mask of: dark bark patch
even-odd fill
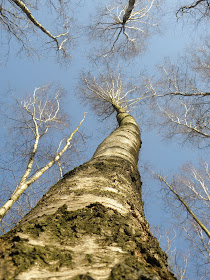
[[[161,265],[158,259],[151,255],[148,255],[147,258],[147,262],[154,266],[156,266],[161,267]]]
[[[161,279],[158,274],[157,272],[152,271],[152,274],[148,271],[152,269],[148,266],[144,264],[146,263],[142,262],[142,263],[137,260],[134,256],[130,256],[132,257],[127,258],[123,263],[115,265],[111,272],[110,276],[107,280],[119,280],[123,279],[128,280],[159,280]]]
[[[18,241],[20,242],[17,242],[13,243],[10,254],[9,255],[12,261],[16,267],[15,275],[16,275],[21,272],[24,271],[33,265],[38,264],[42,267],[48,267],[49,270],[57,270],[61,267],[64,266],[68,266],[70,265],[72,261],[72,257],[69,251],[60,249],[54,247],[48,246],[32,246],[24,242]],[[53,263],[52,265],[50,264]]]
[[[105,166],[104,162],[103,161],[101,162],[97,162],[93,164],[94,167],[99,170],[102,171],[104,170]]]
[[[115,245],[123,250],[125,259],[122,263],[114,266],[108,279],[111,280],[125,279],[130,280],[164,280],[176,279],[167,271],[166,258],[159,246],[158,242],[155,238],[148,234],[148,239],[143,241],[141,237],[142,232],[135,231],[129,223],[129,217],[124,217],[118,212],[99,203],[92,203],[86,207],[75,211],[68,211],[65,204],[57,210],[55,214],[41,217],[28,223],[20,224],[14,229],[6,234],[2,239],[7,239],[7,243],[11,244],[9,251],[9,257],[16,268],[15,275],[37,264],[50,270],[58,270],[62,267],[74,267],[74,252],[69,251],[59,248],[59,245],[71,246],[78,244],[78,240],[82,240],[84,235],[98,235],[99,246],[105,247]],[[33,239],[42,240],[42,236],[48,236],[52,245],[41,246],[28,244],[28,239],[24,239],[18,236],[18,232],[28,233]],[[80,279],[89,280],[94,280],[88,275],[78,275],[74,280]],[[86,254],[85,259],[90,265],[94,264],[94,260],[91,255]],[[145,234],[149,229],[145,228]],[[54,243],[58,245],[54,246]]]
[[[136,257],[132,256],[128,257],[123,263],[115,265],[111,272],[109,277],[108,280],[119,280],[123,279],[128,280],[161,280],[163,279],[168,280],[172,279],[176,279],[172,277],[167,278],[163,278],[157,274],[159,273],[154,270],[154,267],[148,265],[143,262],[138,261]]]
[[[133,268],[124,264],[118,264],[113,268],[109,277],[108,280],[123,280],[121,279],[130,280],[137,280],[138,278],[137,272],[135,272]]]
[[[86,275],[82,274],[80,275],[79,275],[73,278],[72,280],[94,280],[94,278],[93,278],[87,274]]]

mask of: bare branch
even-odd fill
[[[180,104],[184,109],[183,115],[182,116],[175,113],[168,108],[164,109],[163,109],[159,106],[160,111],[170,120],[170,122],[174,123],[178,129],[179,130],[174,133],[179,133],[183,134],[192,133],[196,135],[198,135],[205,138],[210,138],[210,131],[209,118],[207,117],[208,118],[202,120],[198,118],[194,120],[192,119],[192,115],[195,110],[194,111],[193,105],[187,104],[182,101],[181,100]]]
[[[148,78],[144,80],[144,91],[154,95],[154,97],[150,104],[152,109],[152,112],[156,114],[152,120],[155,126],[160,128],[159,131],[163,132],[166,137],[170,138],[178,136],[182,143],[189,142],[202,148],[208,146],[208,140],[210,136],[209,94],[209,79],[210,75],[209,58],[209,44],[205,41],[202,48],[196,48],[190,51],[189,56],[179,58],[179,63],[183,65],[187,65],[187,67],[172,64],[168,59],[165,60],[165,64],[158,67],[159,71],[159,75],[156,79]]]
[[[37,180],[53,165],[57,162],[69,147],[71,143],[71,141],[75,133],[77,132],[85,118],[85,114],[84,117],[81,121],[77,127],[71,134],[66,141],[66,143],[65,145],[60,152],[58,152],[56,156],[47,164],[38,171],[37,171],[35,175],[34,175],[29,179],[24,181],[23,184],[21,181],[20,183],[17,187],[15,191],[12,195],[10,199],[0,208],[0,221],[1,221],[8,211],[23,193],[27,188]]]
[[[210,232],[201,221],[197,217],[187,204],[175,190],[172,185],[167,182],[165,178],[164,178],[160,175],[159,174],[155,174],[161,182],[164,182],[165,184],[170,190],[184,206],[185,207],[187,211],[198,225],[199,225],[209,238],[210,238]]]
[[[45,44],[54,44],[56,51],[60,51],[63,56],[65,57],[69,56],[67,50],[67,43],[70,43],[71,40],[69,32],[69,18],[66,14],[66,12],[61,2],[57,5],[61,7],[59,8],[55,5],[51,5],[54,9],[53,15],[57,13],[59,14],[59,21],[56,26],[56,30],[57,35],[53,35],[47,28],[47,27],[38,20],[33,14],[33,10],[37,10],[37,6],[30,5],[30,6],[20,0],[13,0],[6,2],[2,3],[0,7],[0,21],[4,29],[8,35],[8,43],[9,45],[10,38],[14,36],[18,41],[21,45],[21,51],[25,50],[28,55],[32,55],[34,53],[39,54],[38,48],[34,47],[35,43],[39,43],[40,39],[35,41],[34,41],[36,30],[41,32],[50,39],[50,42],[45,42]],[[65,4],[67,9],[67,1]],[[51,23],[51,28],[53,26]]]
[[[210,10],[210,4],[209,0],[198,0],[191,3],[191,4],[180,7],[176,13],[176,15],[180,14],[183,15],[183,14],[191,12],[193,10],[197,10],[205,16],[209,16]]]
[[[100,73],[98,79],[90,73],[82,75],[82,81],[84,86],[81,91],[81,99],[85,102],[89,104],[95,110],[98,115],[104,115],[106,116],[111,114],[119,107],[123,109],[128,112],[132,109],[135,104],[138,103],[147,98],[151,98],[153,96],[152,94],[144,93],[139,97],[137,93],[137,86],[133,85],[128,81],[123,82],[122,74],[120,68],[118,72],[119,73],[115,73],[109,68],[101,73]]]
[[[58,90],[55,96],[54,100],[48,95],[47,91],[49,87],[47,84],[46,86],[35,89],[33,95],[27,100],[21,102],[17,102],[19,112],[22,112],[24,119],[20,123],[20,132],[21,130],[28,135],[30,131],[33,141],[32,148],[29,154],[25,155],[29,157],[28,162],[24,173],[18,183],[16,189],[9,199],[0,209],[0,215],[1,219],[5,216],[8,211],[17,200],[25,191],[28,187],[36,181],[51,167],[56,163],[60,166],[59,160],[63,155],[71,146],[71,142],[73,137],[76,133],[84,120],[85,116],[75,130],[71,134],[67,139],[65,145],[62,145],[63,141],[61,141],[57,150],[54,156],[51,155],[51,159],[40,169],[36,160],[35,159],[35,155],[37,158],[39,140],[48,133],[49,129],[52,129],[55,125],[62,126],[62,121],[63,115],[60,116],[60,90]],[[33,167],[37,164],[37,168]],[[42,155],[43,158],[43,152]],[[61,171],[61,165],[60,168]]]
[[[163,189],[165,192],[165,201],[169,207],[175,219],[174,221],[177,231],[180,227],[181,233],[190,244],[189,250],[191,258],[195,257],[194,262],[199,260],[198,265],[199,265],[197,273],[201,274],[203,279],[208,273],[208,268],[210,261],[210,252],[209,248],[210,244],[209,217],[210,202],[209,183],[210,179],[208,165],[206,162],[201,162],[199,168],[196,168],[191,164],[184,165],[177,175],[173,176],[173,179],[170,179],[171,183],[169,183],[169,179],[161,175],[154,173],[155,178],[162,182]],[[176,259],[174,259],[172,264],[176,263]]]
[[[103,41],[100,47],[101,51],[98,56],[101,57],[105,57],[112,54],[119,54],[125,58],[129,56],[133,56],[140,52],[144,50],[145,43],[145,39],[149,36],[149,29],[156,29],[158,25],[157,21],[152,17],[152,11],[158,7],[158,3],[154,0],[137,1],[133,0],[129,0],[125,5],[124,1],[120,1],[116,4],[106,5],[105,9],[98,16],[94,18],[94,23],[90,27],[91,32],[90,33],[91,38],[97,39],[101,39]]]

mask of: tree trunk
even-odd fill
[[[63,179],[56,183],[30,212],[18,223],[16,227],[2,237],[0,241],[0,279],[17,279],[21,280],[36,279],[48,279],[71,280],[87,279],[103,280],[107,279],[148,280],[175,280],[174,275],[167,269],[167,255],[160,249],[157,239],[150,233],[148,224],[144,216],[141,194],[141,182],[137,166],[138,156],[141,144],[139,128],[133,117],[127,114],[122,108],[115,106],[119,127],[99,145],[91,160],[64,175]]]
[[[126,10],[125,9],[125,13],[123,17],[123,24],[125,24],[130,17],[131,14],[134,8],[135,2],[135,0],[129,0],[128,6]]]

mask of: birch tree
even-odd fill
[[[149,78],[144,81],[145,89],[146,92],[151,92],[157,98],[153,99],[152,110],[157,113],[152,121],[167,138],[178,138],[180,142],[184,143],[189,142],[196,145],[201,148],[209,145],[210,130],[209,107],[209,85],[210,77],[209,50],[209,43],[205,40],[202,46],[197,46],[191,50],[189,55],[181,58],[178,60],[188,67],[180,67],[180,64],[177,65],[173,63],[168,59],[164,60],[166,62],[158,67],[159,73],[159,77],[155,79]]]
[[[164,64],[158,67],[160,75],[158,79],[145,79],[145,91],[153,92],[154,96],[151,105],[154,114],[150,122],[162,133],[163,137],[169,140],[175,139],[179,141],[182,145],[191,144],[194,148],[198,147],[208,151],[209,144],[210,130],[209,122],[210,118],[209,113],[209,83],[210,79],[209,56],[209,45],[206,39],[199,46],[195,46],[190,49],[188,55],[179,58],[179,64],[175,64],[166,59]],[[184,234],[185,238],[191,242],[190,250],[195,262],[197,264],[197,271],[204,279],[209,272],[208,267],[210,258],[209,251],[209,239],[210,235],[209,230],[208,216],[209,208],[209,174],[208,163],[206,162],[197,169],[191,164],[185,164],[179,174],[169,179],[169,175],[161,174],[156,171],[155,176],[165,187],[165,194],[169,194],[166,200],[173,213],[175,220],[181,226],[181,230]],[[187,68],[182,66],[187,64]]]
[[[107,2],[104,8],[98,8],[97,14],[93,16],[93,20],[89,27],[90,29],[90,38],[96,40],[99,45],[98,47],[93,47],[94,51],[94,58],[106,57],[112,55],[123,57],[125,59],[132,57],[145,50],[147,40],[151,35],[151,33],[157,31],[158,27],[158,8],[159,4],[158,1],[154,0],[137,1],[133,0],[125,1],[121,1]]]
[[[65,279],[115,279],[164,279],[171,280],[176,278],[167,268],[167,255],[160,249],[157,239],[151,233],[144,215],[141,193],[141,181],[137,167],[138,157],[141,144],[140,130],[134,118],[127,113],[124,105],[129,103],[129,95],[125,101],[125,94],[121,86],[117,81],[110,84],[110,79],[104,84],[98,84],[98,79],[94,78],[92,82],[87,79],[84,97],[93,95],[92,103],[101,99],[103,106],[113,106],[119,126],[98,147],[90,160],[64,175],[62,180],[53,186],[39,202],[20,222],[16,227],[1,238],[0,255],[1,278],[7,277],[9,279],[13,278],[22,280],[31,278],[36,279],[54,278]]]
[[[15,151],[14,150],[15,157],[13,163],[11,161],[6,164],[10,166],[11,171],[9,176],[13,173],[17,185],[16,186],[8,200],[2,199],[3,204],[0,208],[0,221],[6,215],[9,210],[25,191],[55,164],[58,164],[62,176],[61,158],[66,151],[72,147],[72,139],[82,123],[84,118],[80,123],[75,130],[61,141],[55,151],[49,153],[49,148],[44,152],[44,147],[40,149],[40,143],[41,141],[43,146],[43,138],[50,137],[51,132],[59,129],[63,129],[67,124],[65,116],[60,107],[61,105],[61,100],[62,90],[58,89],[55,94],[55,96],[49,95],[49,84],[35,89],[32,95],[28,95],[23,101],[16,100],[16,105],[15,107],[17,116],[14,111],[12,117],[3,113],[6,117],[7,123],[12,121],[11,132],[10,136],[14,136],[16,140]],[[20,161],[21,167],[21,173],[17,171],[18,160]],[[5,162],[4,164],[4,168],[6,172]],[[6,187],[11,190],[10,186]],[[21,136],[19,138],[17,133]]]

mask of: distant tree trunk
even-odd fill
[[[119,127],[99,145],[91,160],[64,175],[64,178],[54,185],[32,210],[20,221],[16,227],[2,237],[0,241],[0,279],[17,279],[21,280],[36,279],[70,279],[74,280],[81,279],[91,280],[120,279],[134,280],[140,279],[145,280],[176,279],[167,267],[167,255],[160,249],[157,239],[151,235],[147,221],[144,216],[143,205],[141,194],[141,181],[137,167],[138,156],[141,144],[139,128],[134,119],[121,108],[116,106],[117,116]]]

